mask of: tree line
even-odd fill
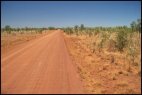
[[[132,27],[125,26],[127,25],[122,26],[110,27],[101,27],[103,26],[97,27],[85,27],[84,24],[79,25],[81,26],[77,25],[76,25],[73,27],[61,28],[63,29],[65,33],[70,34],[74,34],[78,35],[87,34],[91,36],[92,35],[94,35],[101,31],[107,31],[112,32],[125,31],[132,32],[136,32],[136,31],[141,33],[141,19],[137,19],[137,21],[133,21],[130,25]]]
[[[96,35],[98,32],[103,31],[115,32],[120,31],[136,32],[136,31],[141,33],[141,19],[137,19],[137,20],[132,22],[130,25],[132,27],[125,26],[124,24],[124,26],[108,27],[101,27],[103,26],[97,27],[85,27],[84,24],[79,25],[81,26],[77,25],[73,26],[75,27],[70,27],[60,28],[60,29],[64,30],[64,32],[71,35],[72,34],[76,34],[77,36],[80,35],[85,34],[90,36],[92,35]],[[1,28],[1,31],[4,32],[4,31],[8,33],[9,34],[13,31],[17,32],[24,31],[32,31],[34,30],[40,33],[42,33],[43,30],[52,30],[59,29],[59,28],[53,27],[51,26],[47,28],[43,27],[44,28],[33,28],[29,27],[21,28],[13,28],[9,25],[7,25],[3,28]]]
[[[21,32],[22,33],[24,31],[28,32],[29,31],[36,31],[38,33],[42,33],[44,29],[45,30],[54,30],[58,28],[53,27],[44,28],[46,27],[41,28],[33,28],[29,27],[19,28],[14,28],[9,25],[7,25],[3,28],[1,28],[1,32],[5,32],[9,34],[11,34],[13,32]]]

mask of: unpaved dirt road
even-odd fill
[[[61,30],[56,30],[56,31],[50,34],[40,38],[36,39],[33,41],[29,42],[25,45],[19,48],[14,49],[9,52],[2,54],[1,59],[1,93],[52,93],[67,93],[65,94],[72,93],[84,93],[83,90],[82,84],[76,68],[74,64],[71,60],[64,40],[63,34]]]

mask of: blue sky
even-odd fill
[[[32,27],[47,27],[51,26],[58,27],[64,27],[78,25],[83,24],[86,26],[94,27],[99,26],[114,26],[125,25],[129,26],[131,22],[136,20],[141,17],[141,5],[140,1],[91,1],[3,1],[1,4],[1,23],[3,28],[5,25],[9,25],[13,27],[27,27],[25,26]]]

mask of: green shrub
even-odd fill
[[[71,28],[67,28],[63,31],[66,33],[70,35],[73,34],[73,30]]]
[[[55,30],[55,27],[48,27],[49,30]]]
[[[127,43],[127,33],[124,31],[119,31],[116,38],[116,48],[120,51],[124,51],[122,50],[126,47]]]

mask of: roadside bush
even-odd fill
[[[66,31],[64,32],[70,35],[73,34],[73,30],[71,28],[67,28],[63,31]]]
[[[119,50],[117,51],[121,51],[121,53],[126,46],[127,44],[127,33],[124,31],[118,31],[120,32],[116,32],[118,33],[116,39],[116,48]]]

